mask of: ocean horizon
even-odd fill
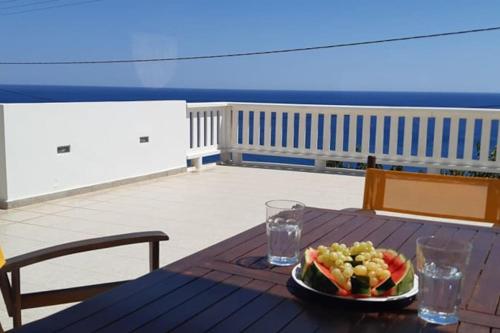
[[[323,91],[301,90],[265,90],[174,88],[117,87],[93,86],[65,86],[43,85],[10,85],[2,84],[0,88],[0,103],[27,103],[103,101],[161,100],[185,100],[189,102],[217,102],[221,101],[240,102],[273,103],[349,105],[398,106],[431,107],[496,108],[500,108],[500,93],[431,92],[395,92],[373,91]]]

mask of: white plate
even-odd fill
[[[312,288],[304,283],[300,278],[300,263],[293,268],[291,275],[294,281],[302,287],[315,293],[326,296],[338,299],[343,299],[351,301],[370,302],[386,302],[402,300],[407,299],[414,296],[418,293],[418,276],[414,274],[414,284],[412,289],[406,293],[397,296],[381,297],[356,298],[348,296],[340,296],[327,293]]]

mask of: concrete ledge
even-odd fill
[[[156,173],[140,176],[122,179],[105,183],[97,184],[53,193],[27,198],[10,201],[0,201],[0,209],[8,209],[15,208],[38,203],[51,200],[58,199],[70,196],[87,193],[95,191],[109,188],[128,184],[156,178],[174,175],[187,172],[187,167],[182,167],[170,170],[158,172]]]

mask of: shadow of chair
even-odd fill
[[[72,242],[34,251],[11,258],[0,262],[0,288],[5,302],[8,315],[13,318],[14,329],[22,325],[21,310],[31,308],[81,301],[119,285],[128,281],[112,282],[86,286],[22,294],[21,289],[20,268],[47,260],[78,253],[126,245],[141,243],[149,243],[149,265],[151,271],[159,268],[159,242],[170,239],[167,235],[160,231],[149,231],[117,235],[90,239]],[[4,258],[1,252],[0,260]],[[0,332],[4,332],[1,325]]]

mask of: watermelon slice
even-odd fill
[[[306,275],[307,278],[303,280],[306,284],[315,289],[323,292],[338,295],[344,296],[349,295],[347,291],[341,287],[340,283],[334,278],[329,269],[316,261],[313,261]]]
[[[390,277],[380,283],[372,289],[372,296],[391,296],[404,294],[413,288],[414,272],[411,262],[405,258],[403,254],[398,254],[392,250],[383,250],[384,262],[389,266],[388,268],[391,273]]]
[[[319,252],[315,249],[313,248],[309,248],[305,250],[304,255],[301,262],[301,279],[304,281],[311,278],[309,273],[312,263],[316,260],[318,253]]]

